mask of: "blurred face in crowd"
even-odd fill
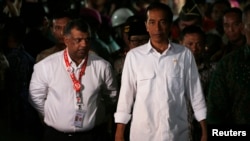
[[[205,45],[203,37],[200,34],[196,33],[189,33],[185,34],[182,41],[181,40],[181,44],[185,46],[190,49],[195,57],[196,58],[200,56],[204,50],[202,49],[204,49],[204,45]]]
[[[58,43],[64,44],[64,38],[63,34],[64,28],[65,28],[67,24],[70,20],[68,17],[65,17],[61,18],[55,19],[51,22],[53,22],[52,29],[53,32],[52,32]]]
[[[167,15],[163,10],[159,9],[151,9],[153,10],[149,10],[147,13],[146,28],[150,36],[150,39],[152,43],[159,43],[168,42],[168,36],[170,32],[171,27],[171,23],[168,23],[167,20]]]
[[[214,5],[213,9],[212,10],[211,16],[214,21],[219,21],[223,16],[224,11],[228,8],[225,4],[220,4],[222,3]]]
[[[223,24],[224,32],[226,36],[230,42],[234,42],[240,40],[242,38],[243,34],[242,35],[243,25],[241,20],[241,16],[240,18],[236,13],[231,12],[226,14],[223,17]]]
[[[144,44],[148,42],[149,38],[149,36],[147,35],[133,35],[129,37],[131,38],[129,40],[130,44],[130,49],[137,47]]]

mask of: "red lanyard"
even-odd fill
[[[67,70],[70,74],[71,79],[72,79],[73,84],[73,88],[77,91],[75,92],[80,92],[81,88],[81,84],[80,83],[82,75],[86,72],[85,71],[87,64],[88,58],[88,54],[85,58],[85,60],[81,68],[81,70],[79,74],[79,80],[77,80],[71,67],[69,62],[68,57],[66,50],[64,52],[64,59],[66,64]]]

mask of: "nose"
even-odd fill
[[[65,30],[61,29],[59,33],[61,34],[59,35],[63,35],[63,31]]]
[[[156,29],[158,32],[161,28],[161,23],[159,21],[156,25]]]
[[[233,31],[233,27],[231,26],[229,26],[228,29],[228,31]]]

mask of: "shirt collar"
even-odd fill
[[[147,44],[146,42],[146,48],[144,53],[147,54],[151,53],[152,51],[156,51],[155,50],[152,45],[150,39]],[[169,41],[168,48],[167,50],[171,50],[173,47],[174,49],[174,47],[171,41]]]
[[[77,67],[75,63],[71,58],[68,52],[68,51],[67,47],[66,50],[68,58],[70,65],[70,66],[80,68],[83,64],[85,60],[84,58],[81,63],[80,63]]]

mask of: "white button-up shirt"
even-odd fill
[[[150,43],[146,44],[131,50],[127,54],[123,70],[121,86],[117,108],[115,115],[115,123],[122,123],[126,124],[132,117],[130,133],[130,141],[187,141],[189,132],[188,123],[188,111],[187,104],[189,100],[191,102],[195,117],[199,121],[206,118],[206,106],[196,65],[193,55],[186,47],[176,44],[170,42],[168,49],[161,54],[154,50]]]
[[[96,125],[100,124],[104,122],[105,114],[105,107],[104,105],[111,102],[115,103],[117,96],[117,87],[116,83],[114,79],[113,71],[111,66],[108,62],[93,54],[89,54],[87,65],[85,72],[81,79],[81,83],[84,87],[82,91],[80,92],[83,98],[83,108],[86,112],[83,122],[83,127],[79,128],[74,126],[75,115],[78,108],[76,97],[76,92],[73,87],[73,83],[70,76],[69,72],[67,70],[66,65],[64,60],[63,51],[61,51],[46,58],[34,65],[34,70],[30,84],[30,98],[33,105],[38,110],[40,114],[44,115],[44,121],[47,125],[52,127],[60,131],[67,132],[83,131],[88,130],[92,128]],[[82,65],[84,61],[78,66],[72,61],[68,54],[69,61],[77,79]]]

